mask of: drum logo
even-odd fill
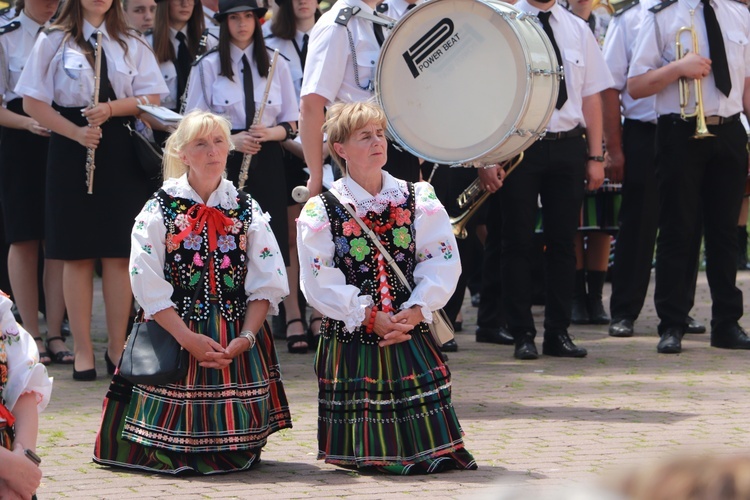
[[[406,63],[415,79],[424,71],[460,40],[459,34],[454,34],[454,24],[452,20],[448,18],[443,18],[403,54]]]

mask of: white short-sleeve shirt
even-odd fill
[[[555,109],[547,128],[551,132],[567,131],[579,126],[586,127],[582,109],[583,98],[595,94],[613,86],[613,81],[596,40],[587,23],[555,2],[551,9],[550,23],[563,60],[565,79],[559,83],[566,85],[568,99],[560,110]],[[541,11],[537,8],[532,6],[525,0],[520,0],[514,6],[525,12],[536,15]]]
[[[742,101],[745,78],[750,77],[750,14],[745,4],[732,0],[710,0],[721,28],[732,86],[728,98],[716,88],[713,71],[702,80],[702,88],[704,112],[706,116],[716,115],[726,117],[742,112],[743,108]],[[694,17],[693,24],[697,34],[700,54],[710,58],[703,11],[704,7],[700,0],[679,0],[673,4],[665,7],[658,12],[645,11],[639,32],[638,41],[630,67],[629,77],[634,77],[664,66],[675,60],[676,56],[675,38],[677,30],[682,27],[691,25],[690,11],[694,8]],[[678,83],[674,82],[656,94],[656,113],[660,115],[680,112]],[[686,34],[682,41],[691,50],[691,42]],[[694,92],[691,92],[691,109],[694,103]]]
[[[3,63],[7,66],[0,69],[0,93],[4,104],[20,96],[13,91],[30,56],[38,35],[44,26],[37,23],[29,17],[22,11],[19,16],[14,19],[14,24],[19,22],[20,26],[0,36],[0,50],[4,56]]]
[[[271,49],[278,49],[283,56],[288,60],[291,76],[294,84],[298,102],[299,101],[303,78],[303,70],[301,60],[301,51],[304,44],[304,36],[311,33],[297,30],[295,36],[294,41],[280,38],[271,34],[265,38],[266,45]],[[309,49],[309,39],[308,41],[308,51]]]

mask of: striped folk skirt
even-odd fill
[[[265,324],[255,347],[234,359],[228,367],[220,370],[200,367],[192,356],[186,380],[163,386],[149,386],[133,385],[116,373],[104,401],[102,421],[95,445],[94,461],[100,464],[170,474],[190,473],[207,474],[246,470],[259,461],[261,450],[269,436],[278,430],[293,427],[270,329]],[[221,318],[217,306],[213,306],[208,321],[190,324],[191,330],[209,336],[224,346],[239,335],[241,325],[240,321],[228,323]]]
[[[384,472],[396,474],[423,474],[455,469],[476,469],[477,465],[472,455],[464,448],[463,433],[452,406],[450,372],[424,323],[415,328],[410,341],[385,347],[363,344],[357,341],[342,342],[334,335],[327,334],[324,326],[318,347],[315,364],[319,385],[318,458],[330,463],[349,468],[373,467]]]

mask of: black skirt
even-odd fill
[[[289,250],[287,212],[287,201],[285,167],[280,143],[275,141],[264,143],[259,153],[252,158],[244,191],[251,195],[259,204],[262,210],[269,213],[271,217],[270,225],[280,248],[286,266],[289,266]],[[229,156],[226,169],[228,179],[237,185],[243,156],[240,152],[232,151]],[[232,135],[239,132],[232,130]]]
[[[55,133],[51,136],[47,167],[46,246],[48,258],[67,260],[75,260],[97,258],[128,258],[130,253],[130,238],[135,218],[150,195],[149,182],[135,155],[130,136],[124,124],[133,118],[114,117],[102,125],[102,139],[95,153],[95,166],[93,194],[87,194],[86,179],[86,149],[78,143]],[[86,119],[81,114],[81,108],[57,108],[61,115],[79,126],[86,125]]]
[[[1,127],[0,132],[0,194],[5,230],[5,242],[10,243],[43,239],[45,224],[44,218],[45,202],[45,177],[49,139],[24,130]],[[18,98],[8,102],[7,109],[15,113],[28,116],[22,109],[22,99]]]

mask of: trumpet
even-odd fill
[[[478,177],[457,197],[457,204],[460,210],[469,207],[457,217],[451,217],[450,220],[454,236],[459,239],[466,239],[468,235],[466,227],[471,218],[492,193],[483,189]],[[505,178],[523,161],[524,153],[522,152],[517,156],[500,164],[501,168],[505,169]]]
[[[96,36],[94,79],[94,88],[91,100],[90,108],[95,107],[99,101],[100,86],[101,64],[102,50],[101,46],[102,36],[102,31],[97,31]],[[87,190],[87,194],[93,194],[94,174],[96,168],[95,163],[95,148],[89,147],[86,152],[86,160],[85,169],[87,176],[86,182]]]
[[[696,131],[692,138],[699,139],[715,136],[707,130],[707,127],[704,111],[701,79],[693,79],[696,105],[692,112],[687,111],[690,98],[690,82],[686,77],[681,77],[678,82],[681,115],[682,119],[696,118]],[[682,59],[687,53],[684,48],[681,40],[684,33],[690,33],[692,44],[692,49],[694,53],[699,54],[698,37],[694,25],[694,9],[690,9],[691,23],[690,27],[682,27],[677,31],[675,44],[676,50],[676,60]]]

